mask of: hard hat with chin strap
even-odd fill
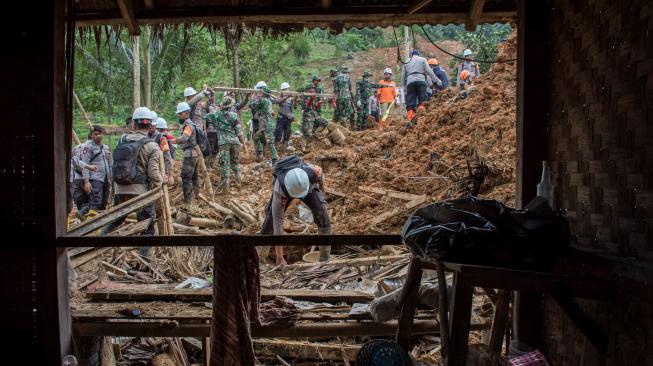
[[[296,198],[302,198],[308,195],[310,184],[308,174],[304,170],[300,168],[294,168],[287,172],[284,179],[284,185],[286,190],[291,197]]]
[[[384,70],[384,74],[393,74],[392,69],[388,67],[389,68],[385,68]]]
[[[158,115],[155,111],[151,110],[150,111],[150,119],[152,120],[152,124],[156,126],[157,125]]]
[[[290,87],[289,83],[285,82],[284,82],[280,85],[280,89],[282,90],[286,89],[290,89]]]
[[[185,98],[186,97],[193,96],[197,94],[197,92],[194,88],[190,87],[186,87],[188,88],[185,88],[183,93]]]
[[[469,49],[465,49],[463,52],[463,57],[469,56],[473,54],[473,52]]]
[[[190,111],[191,109],[188,103],[184,102],[182,102],[177,105],[176,114],[179,114],[186,111]]]
[[[255,85],[255,89],[260,89],[264,87],[268,87],[267,86],[266,82],[262,81],[260,81]]]

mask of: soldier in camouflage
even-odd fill
[[[318,128],[324,128],[328,125],[328,121],[320,115],[322,101],[316,96],[306,95],[302,97],[302,119],[301,130],[304,137],[306,139],[310,138]],[[315,85],[312,83],[306,87],[305,91],[308,93],[317,93]]]
[[[270,98],[271,90],[266,86],[261,88],[258,93],[259,99],[255,109],[256,111],[253,118],[257,120],[259,125],[257,130],[255,130],[254,139],[257,155],[257,161],[262,161],[264,158],[263,150],[265,145],[268,147],[273,166],[276,163],[278,156],[275,144],[275,128],[276,126],[272,116],[272,102]]]
[[[222,99],[221,109],[207,115],[207,120],[215,124],[218,134],[218,143],[219,150],[218,157],[220,165],[221,182],[218,188],[218,193],[229,188],[229,169],[233,170],[235,181],[239,186],[241,182],[241,171],[238,163],[239,159],[239,152],[241,145],[245,145],[242,127],[238,114],[229,110],[233,105],[233,98],[226,96]]]
[[[383,88],[388,86],[380,84],[372,83],[369,78],[373,75],[366,69],[360,80],[356,81],[356,86],[357,92],[356,99],[358,130],[364,130],[367,125],[367,120],[370,113],[369,102],[370,97],[375,94],[375,89]]]
[[[348,74],[348,70],[346,67],[342,67],[336,77],[334,82],[335,86],[334,88],[335,100],[334,121],[343,124],[348,122],[354,128],[354,112],[352,99],[351,82]]]

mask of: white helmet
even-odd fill
[[[260,89],[264,87],[267,87],[267,85],[264,81],[260,81],[256,84],[254,89]]]
[[[469,56],[473,54],[473,52],[469,49],[465,49],[463,52],[463,57]]]
[[[134,120],[147,119],[151,119],[151,111],[146,107],[139,107],[134,110],[132,118]]]
[[[385,68],[384,70],[384,74],[393,74],[392,69],[388,67],[389,68]]]
[[[192,96],[197,94],[197,91],[195,89],[191,87],[186,87],[188,88],[185,88],[183,93],[184,95],[184,97]]]
[[[187,111],[190,111],[191,109],[188,103],[184,102],[182,102],[177,105],[176,114]]]
[[[167,121],[164,119],[160,117],[156,120],[156,122],[155,126],[159,129],[167,129]]]
[[[281,90],[290,89],[290,87],[289,83],[285,82],[283,82],[280,86],[280,88]]]
[[[152,118],[153,124],[156,124],[157,119],[159,118],[157,113],[155,111],[151,110],[150,109],[151,118],[150,116],[151,120]]]
[[[296,198],[301,198],[305,197],[308,193],[309,189],[309,179],[307,173],[303,169],[299,168],[294,168],[287,172],[284,179],[284,184],[287,191],[291,197]]]

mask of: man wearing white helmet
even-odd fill
[[[277,149],[284,155],[288,146],[291,133],[291,128],[294,116],[295,99],[283,94],[291,89],[288,82],[283,82],[280,86],[281,94],[279,99],[273,99],[272,102],[279,105],[278,114],[276,122],[275,135],[275,142],[277,145]]]
[[[204,133],[190,118],[191,108],[187,102],[182,102],[177,105],[176,113],[179,119],[181,125],[181,133],[177,140],[178,144],[181,144],[183,151],[183,159],[181,173],[183,196],[184,204],[188,204],[192,203],[194,196],[199,193],[199,182],[197,168],[198,159],[203,158],[197,154],[196,147],[198,144],[198,136]]]
[[[159,159],[161,153],[157,144],[148,137],[148,132],[152,123],[153,114],[146,107],[140,107],[135,110],[133,115],[134,131],[121,136],[113,153],[113,175],[115,191],[113,204],[116,206],[148,191],[161,186],[162,182]],[[155,215],[154,206],[150,205],[137,212],[137,221],[152,220],[142,235],[150,236],[154,234],[154,223]],[[103,234],[110,233],[124,222],[124,217],[111,223],[102,230]],[[144,246],[141,250],[141,254],[147,255],[150,249]]]
[[[148,133],[149,138],[155,142],[156,142],[163,154],[164,160],[164,164],[165,172],[162,172],[163,176],[165,182],[172,185],[174,183],[174,179],[172,173],[172,161],[170,144],[166,135],[162,134],[159,130],[159,123],[166,123],[166,128],[168,123],[163,119],[158,117],[156,113],[152,111],[152,117],[153,122],[151,127]]]
[[[262,96],[258,92],[253,94],[247,105],[249,107],[252,117],[249,124],[250,138],[253,138],[253,136],[259,129],[259,123],[258,114],[259,106]],[[254,88],[258,90],[268,86],[264,81],[258,81]],[[263,149],[261,148],[259,153],[257,148],[257,160],[262,162]]]
[[[480,76],[480,71],[479,66],[476,62],[472,61],[473,52],[469,49],[465,49],[463,52],[463,56],[464,60],[458,64],[457,81],[457,86],[458,84],[462,90],[465,84],[461,78],[461,73],[466,69],[469,73],[466,82],[471,83],[472,79]]]
[[[329,214],[327,209],[326,200],[321,192],[324,188],[324,176],[320,167],[306,163],[296,155],[290,155],[277,163],[273,171],[273,189],[272,196],[266,207],[266,215],[260,233],[264,235],[284,235],[283,224],[285,211],[294,199],[299,199],[311,210],[315,223],[318,227],[318,234],[331,234],[331,228]],[[286,263],[283,257],[283,247],[278,245],[275,249],[277,265],[282,265]],[[320,246],[320,261],[325,261],[329,259],[330,251],[330,246]],[[268,247],[260,247],[259,255],[263,257],[267,256]]]
[[[393,75],[392,69],[388,67],[384,69],[384,74],[383,79],[379,81],[379,85],[384,85],[389,87],[378,89],[376,95],[381,107],[380,114],[383,115],[385,114],[387,110],[392,104],[395,100],[397,95],[397,91],[395,83],[392,79]]]
[[[193,122],[198,126],[204,130],[205,129],[203,120],[206,113],[208,113],[208,103],[201,103],[202,98],[210,96],[212,93],[208,88],[208,87],[205,83],[201,92],[197,92],[193,87],[188,87],[184,89],[184,96],[186,101],[191,108],[190,117]]]

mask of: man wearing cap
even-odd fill
[[[276,121],[275,138],[275,143],[276,141],[278,151],[284,155],[288,146],[291,133],[291,128],[294,117],[295,98],[285,95],[284,92],[288,92],[290,89],[289,83],[283,82],[280,87],[281,91],[280,99],[274,99],[273,103],[279,105],[278,116]]]
[[[152,113],[145,107],[137,107],[133,114],[134,130],[121,136],[113,153],[113,174],[115,191],[113,205],[118,205],[146,192],[161,186],[163,182],[160,170],[160,150],[157,144],[148,137],[148,132],[152,123]],[[153,204],[140,210],[136,213],[137,221],[152,219],[146,229],[141,235],[150,236],[154,235],[155,212]],[[102,231],[103,235],[112,232],[124,222],[125,216],[106,226]],[[139,251],[143,255],[149,255],[149,247],[144,247]],[[135,171],[131,168],[136,165]]]
[[[93,125],[91,132],[91,139],[83,144],[81,150],[81,162],[87,166],[95,166],[97,170],[82,169],[82,175],[84,182],[83,191],[89,198],[88,212],[83,214],[90,218],[96,216],[98,211],[105,209],[109,195],[109,191],[112,183],[112,171],[111,173],[112,161],[111,151],[108,145],[102,143],[104,128],[98,125]]]
[[[416,109],[420,111],[425,109],[424,103],[427,101],[427,84],[429,80],[434,81],[436,85],[441,86],[442,84],[441,80],[437,77],[429,66],[426,59],[420,55],[418,50],[413,50],[409,61],[403,65],[402,71],[401,84],[406,94],[406,101],[407,119],[411,122],[415,119]]]
[[[239,164],[239,152],[241,145],[245,144],[240,118],[236,112],[229,111],[234,101],[230,96],[225,96],[222,101],[220,110],[210,114],[210,118],[214,120],[218,133],[218,142],[219,151],[218,155],[220,166],[221,178],[221,182],[218,188],[218,192],[225,191],[229,186],[229,168],[234,173],[234,177],[237,184],[241,185],[241,172]]]
[[[199,103],[203,97],[208,97],[213,93],[209,91],[207,84],[206,83],[203,87],[202,91],[198,92],[192,87],[188,87],[184,89],[184,95],[186,102],[190,106],[191,110],[190,115],[191,120],[198,126],[204,130],[205,130],[204,121],[204,114],[208,112],[208,103]]]
[[[392,79],[393,74],[392,69],[388,67],[384,69],[384,75],[383,79],[379,81],[379,85],[388,86],[384,88],[379,88],[377,92],[377,98],[379,103],[381,107],[380,114],[383,116],[393,103],[394,103],[397,96],[396,84]]]
[[[258,90],[258,96],[259,100],[257,104],[256,111],[252,118],[258,119],[258,128],[255,132],[254,139],[257,156],[257,161],[264,161],[264,146],[266,145],[269,150],[272,166],[276,163],[278,156],[274,141],[275,127],[276,127],[272,117],[272,102],[270,98],[271,94],[271,90],[266,86]]]
[[[322,101],[317,96],[311,95],[304,95],[302,98],[302,120],[301,131],[304,138],[308,139],[312,137],[315,131],[319,128],[326,128],[328,121],[320,115]],[[306,88],[306,93],[315,93],[317,92],[314,84],[309,84]]]
[[[335,99],[334,122],[340,123],[344,125],[344,122],[348,123],[348,127],[352,126],[354,122],[354,115],[353,100],[351,86],[351,80],[348,74],[349,72],[347,67],[342,67],[335,80],[334,94]]]
[[[176,113],[181,127],[181,133],[177,140],[178,144],[182,144],[183,154],[183,159],[181,171],[183,198],[184,205],[192,203],[193,199],[199,192],[199,184],[197,168],[198,159],[201,158],[197,153],[195,147],[197,144],[197,129],[199,128],[190,118],[191,108],[187,102],[182,102],[177,105]]]
[[[299,199],[310,209],[313,215],[314,221],[318,228],[318,234],[331,234],[331,226],[326,201],[322,193],[324,189],[324,178],[321,167],[305,163],[297,155],[290,155],[280,161],[273,173],[273,185],[272,196],[266,207],[266,213],[260,234],[265,235],[284,235],[283,227],[284,213],[294,199]],[[278,245],[275,249],[277,266],[286,264],[283,254],[283,247]],[[330,251],[330,246],[320,246],[320,261],[325,261],[329,259]],[[266,256],[270,247],[260,247],[259,256]]]
[[[259,128],[259,121],[257,117],[257,111],[259,107],[260,98],[259,95],[258,90],[264,87],[267,87],[267,84],[263,81],[258,81],[254,88],[257,90],[249,101],[247,105],[249,107],[252,117],[249,124],[249,131],[248,135],[253,141],[254,135],[258,130]],[[256,147],[255,143],[255,149],[257,153],[257,160],[262,161],[263,159],[263,149],[261,146],[260,152]]]
[[[473,79],[480,76],[480,70],[478,64],[472,60],[473,52],[469,49],[465,49],[463,52],[463,56],[464,60],[458,64],[457,79],[457,83],[460,87],[461,90],[464,89],[464,84],[471,83]],[[461,77],[462,72],[466,70],[468,72],[468,76],[464,81]]]
[[[352,129],[365,130],[367,125],[367,119],[370,114],[370,99],[375,93],[372,89],[386,88],[390,86],[386,85],[376,84],[370,81],[371,74],[369,70],[365,70],[360,80],[356,82],[357,95],[356,96],[356,103],[358,115],[358,126],[352,126]]]

